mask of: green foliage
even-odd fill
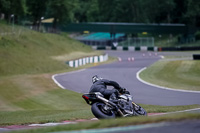
[[[10,7],[10,1],[6,0],[0,0],[0,13],[8,12],[8,11]]]
[[[35,25],[37,21],[41,22],[41,17],[48,18],[54,18],[54,27],[56,27],[60,24],[71,22],[121,22],[144,23],[182,23],[200,26],[200,4],[199,0],[164,0],[166,1],[160,0],[41,0],[33,0],[35,1],[27,0],[0,0],[0,13],[5,13],[7,17],[6,18],[8,21],[11,14],[15,14],[17,18],[22,18],[25,13],[25,18],[33,22]]]
[[[200,13],[200,1],[198,0],[188,0],[187,3],[186,7],[187,5],[187,11],[185,15],[183,16],[187,19],[187,23],[191,24],[192,25],[196,25],[198,22],[198,26],[200,26],[200,20],[198,20],[200,16],[199,11]]]
[[[200,31],[197,31],[195,34],[195,38],[196,40],[200,40]]]
[[[15,21],[18,22],[20,21],[22,17],[26,14],[26,4],[25,2],[27,1],[23,0],[0,0],[0,16],[2,12],[3,13],[5,14],[5,18],[9,21],[11,21],[12,18],[11,17],[12,14],[14,14]]]
[[[73,4],[73,0],[50,0],[48,4],[49,17],[50,16],[54,18],[54,26],[55,28],[57,26],[57,22],[61,23],[60,24],[64,22],[66,22],[70,20],[70,14],[72,9],[74,5]]]
[[[30,15],[30,19],[32,20],[34,25],[37,25],[35,24],[40,23],[41,19],[41,17],[43,17],[45,15],[47,7],[47,2],[50,0],[41,0],[43,1],[39,0],[27,0],[26,3],[27,9],[28,7],[28,11],[27,15]],[[37,22],[38,21],[40,22]]]
[[[82,0],[77,0],[77,2],[75,8],[74,7],[73,12],[74,16],[73,21],[78,22],[86,22],[88,21],[87,14],[88,14],[87,12],[91,11],[89,7],[90,7],[90,3],[92,6],[93,4],[88,2],[91,0],[84,0],[80,1]],[[98,17],[97,15],[96,18]],[[94,10],[93,8],[92,10]]]
[[[149,1],[143,1],[142,3],[143,11],[145,11],[146,16],[148,20],[148,22],[161,23],[170,23],[172,22],[171,18],[172,16],[170,15],[172,15],[175,8],[175,4],[174,0],[165,0],[167,1],[159,0],[151,0]]]

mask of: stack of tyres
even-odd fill
[[[193,59],[196,60],[200,60],[200,54],[193,54]]]

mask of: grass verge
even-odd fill
[[[179,114],[167,115],[156,117],[133,117],[116,119],[104,120],[102,120],[94,122],[95,121],[85,123],[81,123],[70,125],[66,125],[51,127],[41,128],[37,129],[25,130],[15,131],[12,133],[19,133],[17,132],[24,133],[28,133],[26,132],[32,133],[36,133],[40,132],[44,133],[49,132],[68,131],[86,129],[98,129],[103,128],[116,127],[134,125],[144,124],[153,123],[157,123],[165,121],[178,121],[190,119],[200,119],[200,114],[187,114],[183,113],[185,114]]]
[[[152,65],[142,72],[140,73],[140,77],[144,80],[153,84],[154,84],[171,88],[179,89],[188,90],[200,91],[200,81],[199,83],[200,75],[200,61],[192,60],[178,60],[174,61],[166,60],[161,60]]]
[[[91,113],[90,108],[81,97],[81,94],[68,90],[64,90],[60,88],[55,84],[51,78],[53,74],[46,74],[36,74],[20,75],[1,77],[0,86],[1,87],[0,92],[0,125],[24,124],[33,123],[40,123],[60,121],[64,120],[83,119],[89,119],[94,117]],[[72,68],[67,71],[75,71],[75,70],[93,66],[99,64],[90,64],[77,68]],[[116,59],[112,58],[106,62],[100,64],[102,64],[114,61]],[[67,72],[66,70],[61,72]]]

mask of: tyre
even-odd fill
[[[111,110],[106,110],[104,109],[105,105],[104,103],[100,103],[96,102],[97,103],[92,104],[91,111],[92,109],[92,112],[96,118],[101,119],[115,118],[116,117],[115,113]]]
[[[136,106],[133,105],[135,113],[137,114],[135,115],[142,115],[147,116],[147,113],[145,109],[138,105]]]

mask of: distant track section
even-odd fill
[[[182,92],[178,91],[174,91],[163,89],[145,84],[139,81],[136,76],[137,72],[143,68],[148,66],[161,59],[160,56],[170,55],[183,56],[188,56],[192,54],[189,52],[157,52],[149,52],[115,51],[110,51],[106,51],[106,53],[111,56],[120,57],[120,60],[116,62],[110,64],[106,64],[89,68],[83,71],[61,74],[54,76],[55,80],[65,88],[74,91],[81,93],[88,93],[89,90],[92,84],[91,78],[95,75],[98,75],[104,78],[116,81],[122,86],[128,89],[133,96],[136,103],[155,105],[171,106],[184,105],[200,104],[200,93]],[[134,61],[127,60],[131,57],[134,57]]]

